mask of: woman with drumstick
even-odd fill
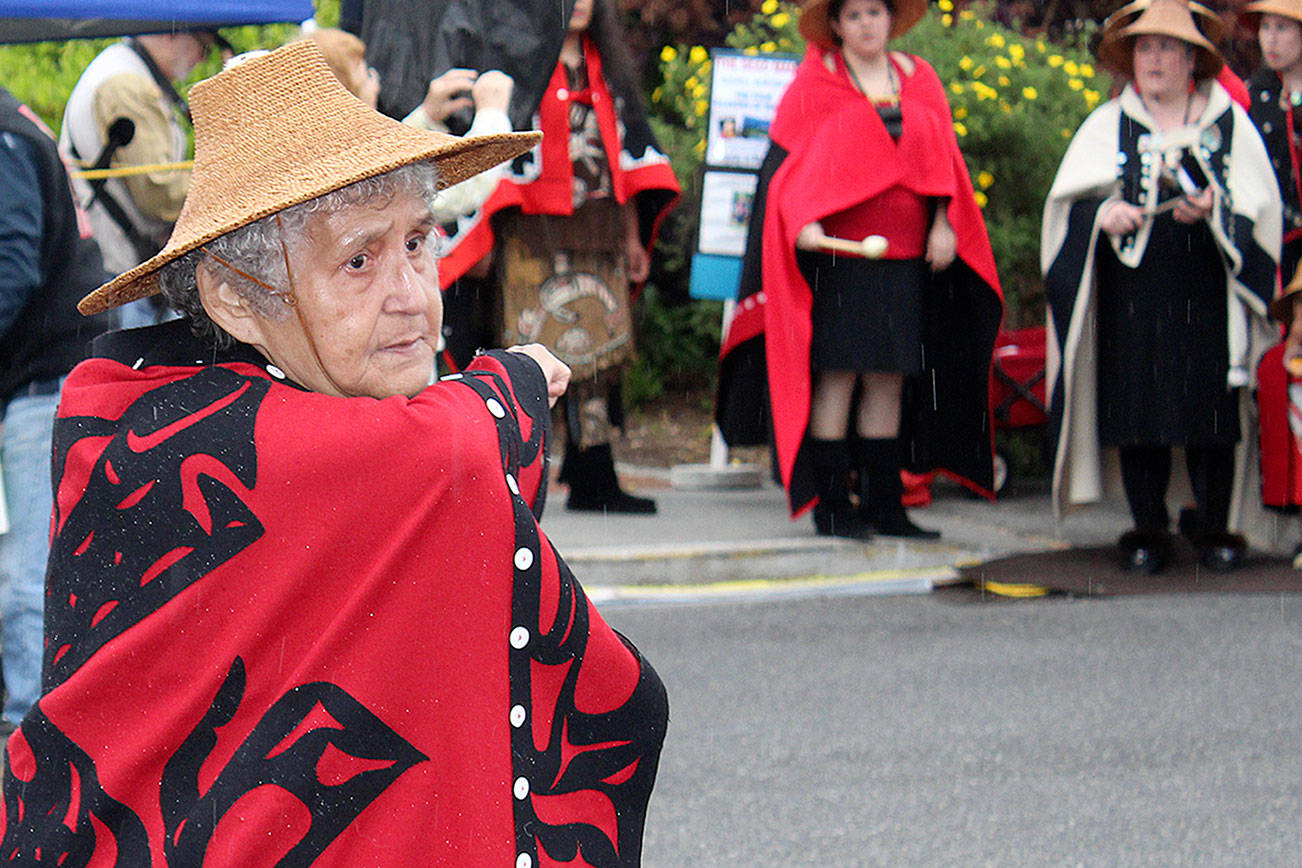
[[[989,358],[1003,307],[993,257],[940,81],[926,60],[887,47],[925,14],[926,0],[810,0],[803,6],[799,29],[808,42],[807,54],[777,110],[771,130],[773,144],[761,175],[763,212],[752,219],[752,237],[762,231],[762,304],[743,306],[732,333],[745,328],[747,312],[762,310],[777,456],[793,516],[812,505],[818,534],[866,539],[870,534],[922,538],[940,536],[911,522],[902,506],[900,470],[946,470],[986,492],[991,486],[991,438],[987,407]],[[849,483],[852,467],[858,476],[857,509]],[[721,401],[721,428],[729,434]]]
[[[1098,59],[1128,81],[1120,96],[1095,109],[1076,133],[1059,168],[1045,208],[1041,256],[1050,308],[1052,415],[1057,431],[1053,500],[1058,511],[1102,499],[1106,448],[1117,450],[1122,484],[1135,526],[1119,539],[1122,566],[1140,573],[1156,573],[1168,563],[1172,546],[1167,496],[1174,448],[1183,449],[1196,509],[1181,517],[1180,528],[1196,546],[1204,567],[1230,571],[1243,561],[1247,541],[1229,531],[1247,488],[1234,492],[1253,472],[1242,449],[1241,412],[1253,364],[1269,334],[1265,313],[1276,283],[1281,207],[1277,186],[1263,145],[1248,116],[1214,79],[1223,62],[1184,0],[1153,0],[1136,19],[1105,29]]]

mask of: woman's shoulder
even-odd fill
[[[920,73],[925,77],[938,78],[934,70],[928,62],[919,56],[898,50],[890,50],[890,58],[896,67],[900,69],[906,78],[911,78]]]

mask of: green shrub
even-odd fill
[[[1007,302],[1006,327],[1040,323],[1043,316],[1043,292],[1038,263],[1039,229],[1044,199],[1071,134],[1093,107],[1106,98],[1111,82],[1096,73],[1085,45],[1091,30],[1078,32],[1069,46],[1025,36],[992,20],[992,7],[976,6],[956,13],[951,0],[942,0],[895,46],[928,59],[947,87],[959,139],[985,216]],[[694,241],[696,213],[699,207],[699,167],[704,148],[710,66],[708,51],[702,46],[668,46],[660,53],[661,81],[651,94],[649,105],[660,130],[678,131],[662,139],[681,177],[688,177],[680,220],[691,224],[681,237]],[[804,43],[797,30],[798,10],[795,4],[766,0],[750,22],[737,26],[725,41],[729,47],[751,53],[804,53]]]

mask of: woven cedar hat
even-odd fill
[[[1271,317],[1286,324],[1290,324],[1293,320],[1293,305],[1295,300],[1302,291],[1302,267],[1300,267],[1284,289],[1280,296],[1273,300],[1269,307],[1269,313]]]
[[[1198,28],[1213,46],[1220,46],[1229,32],[1229,25],[1212,9],[1201,3],[1190,0],[1189,7]],[[1106,18],[1101,28],[1101,32],[1104,36],[1109,32],[1120,29],[1134,22],[1145,9],[1151,4],[1152,0],[1132,0],[1117,9]],[[1296,0],[1301,9],[1302,0]]]
[[[1098,49],[1099,61],[1114,71],[1128,78],[1133,76],[1133,53],[1135,39],[1141,35],[1161,35],[1173,37],[1192,45],[1195,51],[1194,79],[1205,79],[1216,75],[1223,65],[1223,61],[1215,47],[1195,21],[1189,0],[1151,0],[1133,20],[1123,24],[1117,17],[1126,7],[1107,19],[1114,24],[1114,29],[1105,31]],[[1225,33],[1222,25],[1219,33]]]
[[[801,7],[798,25],[799,32],[806,40],[834,50],[839,48],[840,44],[832,30],[828,14],[829,0],[807,0]],[[893,39],[901,36],[909,30],[926,14],[927,0],[890,0],[889,5],[894,6],[889,37]]]
[[[511,133],[467,138],[414,129],[377,113],[350,94],[329,69],[318,47],[312,41],[300,41],[244,62],[194,86],[190,94],[195,136],[195,162],[189,191],[171,236],[161,252],[86,296],[77,307],[84,315],[94,314],[158,292],[157,270],[180,256],[253,221],[359,181],[422,160],[431,160],[439,169],[441,185],[450,186],[528,150],[540,140],[540,132]]]
[[[1251,29],[1255,29],[1259,24],[1260,16],[1264,14],[1274,14],[1297,21],[1302,22],[1302,0],[1255,0],[1243,8],[1241,12],[1241,20]]]

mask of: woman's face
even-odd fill
[[[1136,37],[1134,49],[1134,77],[1135,85],[1141,96],[1158,97],[1166,96],[1172,97],[1180,93],[1187,93],[1192,77],[1194,66],[1192,46],[1174,37],[1154,34],[1144,34]]]
[[[591,23],[594,0],[575,0],[574,6],[568,28],[570,32],[585,32]]]
[[[1268,13],[1262,15],[1258,32],[1258,39],[1263,59],[1267,66],[1278,73],[1296,69],[1302,65],[1302,22],[1275,14]]]
[[[891,26],[891,15],[886,3],[881,0],[846,0],[839,17],[830,22],[832,30],[842,42],[844,52],[866,59],[875,59],[885,52]]]
[[[253,343],[294,381],[323,394],[382,398],[397,395],[413,396],[430,383],[443,319],[435,260],[427,239],[436,226],[427,204],[415,194],[404,192],[378,204],[357,205],[310,216],[305,229],[305,239],[290,245],[292,280],[298,312],[278,321],[254,316],[259,335]]]

